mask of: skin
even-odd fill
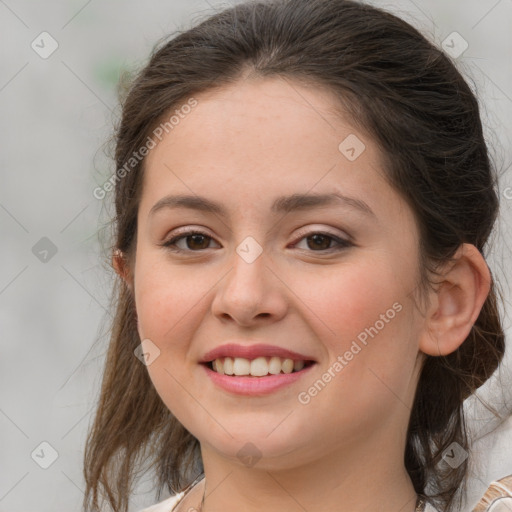
[[[489,291],[490,275],[484,260],[475,247],[464,243],[422,312],[414,303],[418,279],[418,229],[411,209],[383,177],[382,156],[374,140],[334,114],[334,97],[319,88],[309,88],[281,78],[245,80],[195,96],[199,104],[146,156],[143,192],[139,210],[135,261],[127,265],[116,255],[113,264],[135,295],[140,340],[150,339],[161,353],[147,368],[155,388],[170,411],[200,442],[207,484],[204,511],[345,511],[366,510],[413,512],[417,497],[403,463],[407,425],[424,354],[443,355],[453,352],[465,340]],[[300,380],[267,396],[251,397],[234,395],[216,387],[197,362],[205,352],[234,338],[242,344],[269,343],[313,356],[318,363]],[[334,191],[366,201],[375,216],[365,215],[350,206],[338,205],[274,215],[269,209],[273,200],[280,195]],[[307,405],[298,402],[298,394],[305,391],[331,367],[364,329],[372,326],[397,302],[403,307]],[[204,196],[225,205],[229,217],[188,209],[164,209],[149,217],[150,208],[165,195],[182,193]],[[187,253],[177,254],[159,244],[171,239],[179,227],[199,228],[210,237],[196,242],[189,237],[176,243]],[[355,134],[367,147],[355,161],[349,161],[337,147],[349,134]],[[253,263],[247,263],[235,250],[248,235],[254,238],[264,251]],[[351,241],[353,245],[330,252],[323,247],[337,247],[336,240],[316,242],[307,237],[320,231]],[[204,480],[181,503],[178,510],[198,509],[204,488]],[[261,458],[250,467],[236,453],[250,441]]]

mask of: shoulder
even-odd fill
[[[165,500],[144,509],[138,512],[171,512],[181,499],[184,494],[183,492],[170,497]]]
[[[190,492],[203,480],[204,476],[205,475],[201,474],[183,491],[174,495],[170,497],[165,500],[151,506],[139,511],[140,512],[172,512],[179,502],[183,499],[186,494]]]
[[[500,479],[501,480],[496,480],[491,483],[482,498],[473,510],[473,512],[504,512],[512,510],[512,474]]]

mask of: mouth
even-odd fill
[[[260,378],[273,375],[297,373],[317,363],[312,360],[308,360],[285,358],[274,356],[270,357],[260,356],[252,359],[240,357],[222,357],[209,361],[201,363],[217,374],[236,377],[241,376]]]

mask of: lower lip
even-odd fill
[[[252,396],[266,395],[278,390],[295,382],[308,373],[315,364],[312,364],[299,371],[286,374],[270,375],[263,377],[239,376],[231,376],[217,373],[204,364],[202,364],[208,376],[214,383],[223,389],[232,393],[241,395]]]

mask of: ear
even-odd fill
[[[133,291],[133,278],[131,274],[130,269],[125,256],[119,249],[114,249],[112,257],[112,265],[117,274],[125,281],[129,289]]]
[[[461,244],[454,257],[456,262],[449,262],[449,269],[444,271],[438,284],[436,291],[430,294],[431,302],[424,320],[426,324],[426,328],[420,339],[419,349],[426,354],[433,356],[443,356],[454,352],[466,339],[476,321],[489,292],[491,283],[491,274],[483,257],[476,247],[470,244]]]

